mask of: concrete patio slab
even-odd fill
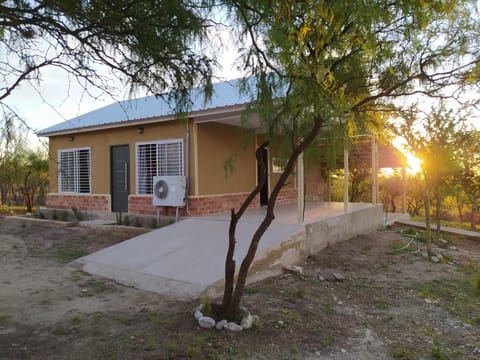
[[[144,234],[76,260],[69,266],[97,275],[113,279],[121,283],[142,289],[182,297],[193,298],[205,293],[211,296],[218,295],[223,285],[224,263],[228,242],[229,214],[185,219],[179,222]],[[276,218],[261,240],[255,260],[250,270],[248,281],[253,282],[280,273],[282,265],[293,264],[313,252],[321,250],[330,243],[347,239],[356,235],[372,231],[381,225],[381,207],[368,204],[351,204],[348,211],[344,212],[343,203],[330,203],[325,205],[313,204],[307,206],[305,213],[305,222],[298,224],[295,205],[278,206],[276,210]],[[264,215],[265,209],[249,209],[237,227],[237,241],[235,257],[237,268],[247,251],[250,240]]]

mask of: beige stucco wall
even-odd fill
[[[226,194],[231,193],[249,192],[256,186],[256,173],[255,144],[251,143],[245,146],[245,130],[239,127],[216,123],[198,123],[196,131],[198,167],[196,169],[198,176],[198,193],[194,195]],[[232,163],[231,172],[225,170],[225,161],[230,158],[232,159]]]
[[[138,126],[103,130],[99,131],[73,134],[74,140],[70,141],[68,135],[50,137],[49,141],[50,161],[50,192],[58,192],[58,170],[57,162],[59,149],[69,149],[89,147],[91,150],[91,172],[92,194],[110,194],[110,147],[116,145],[129,145],[130,155],[130,167],[129,171],[130,179],[130,194],[136,194],[135,159],[135,144],[139,142],[146,142],[173,139],[184,139],[184,149],[186,152],[185,141],[187,130],[187,124],[177,121],[172,121],[164,123],[158,124],[141,125],[144,129],[143,135],[137,132]]]

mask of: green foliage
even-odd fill
[[[406,348],[402,347],[394,347],[396,348],[392,349],[391,354],[394,359],[407,360],[416,360],[416,357],[412,351]]]
[[[9,54],[9,64],[19,64],[7,66],[3,61],[0,70],[3,79],[0,101],[9,95],[22,81],[40,79],[40,69],[49,66],[55,66],[81,81],[85,81],[105,91],[112,90],[108,82],[97,73],[99,66],[105,66],[133,90],[141,86],[153,94],[162,94],[173,85],[180,110],[185,110],[189,105],[185,96],[187,90],[199,82],[209,83],[213,61],[202,50],[202,43],[207,37],[208,20],[205,15],[211,4],[208,0],[195,2],[159,0],[151,1],[141,0],[133,2],[124,0],[117,1],[113,7],[110,1],[97,1],[55,0],[39,4],[18,0],[9,0],[4,6],[0,47],[2,54]],[[59,51],[45,52],[41,40]],[[210,93],[208,85],[206,95]]]
[[[74,216],[77,221],[82,221],[83,219],[83,215],[77,208],[73,207],[72,206],[72,211]]]
[[[154,229],[158,228],[159,226],[158,227],[158,222],[157,218],[152,218],[151,224],[151,228]]]
[[[480,273],[476,272],[467,276],[449,280],[435,280],[425,284],[417,284],[416,287],[420,291],[419,295],[423,298],[432,300],[437,302],[451,313],[458,317],[463,321],[470,324],[479,325],[478,318],[480,311],[480,292],[478,286],[478,282],[480,277]]]
[[[56,260],[62,263],[69,263],[81,257],[88,255],[88,252],[82,249],[78,248],[73,248],[69,249],[62,249],[57,251],[54,256]]]

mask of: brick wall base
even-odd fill
[[[232,209],[238,209],[244,200],[248,195],[248,193],[239,193],[235,194],[226,194],[206,196],[190,196],[188,204],[188,213],[186,208],[179,208],[179,216],[197,216],[218,214],[228,212]],[[110,195],[56,194],[47,194],[47,208],[58,209],[70,209],[74,207],[79,210],[83,211],[102,212],[111,212]],[[161,216],[175,216],[177,208],[171,207],[156,207],[152,205],[152,196],[144,195],[130,195],[128,201],[128,214],[151,215],[156,215],[158,210]],[[296,189],[283,189],[280,193],[277,200],[278,205],[288,204],[296,202],[297,197],[297,193]],[[260,206],[259,195],[250,204],[251,209]]]
[[[72,194],[50,193],[46,195],[46,207],[54,209],[72,209],[73,207],[81,211],[104,212],[110,212],[111,210],[110,195],[102,194]]]

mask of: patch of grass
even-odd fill
[[[75,325],[80,323],[81,322],[81,318],[79,314],[73,316],[69,319],[70,323]]]
[[[152,351],[156,349],[158,345],[158,342],[156,338],[154,337],[149,337],[145,342],[145,348],[144,346],[145,351]]]
[[[407,360],[414,360],[417,358],[416,357],[411,350],[408,349],[403,347],[397,347],[393,349],[392,348],[391,355],[394,359]]]
[[[327,315],[334,315],[335,313],[335,309],[333,305],[329,304],[326,304],[322,306],[321,309],[322,312]]]
[[[64,210],[60,212],[60,221],[64,221],[65,222],[69,221],[69,219],[70,217],[68,212]]]
[[[433,359],[440,360],[450,360],[456,358],[462,354],[461,350],[456,349],[452,350],[445,346],[441,344],[439,336],[435,331],[431,329],[426,329],[426,334],[430,339],[430,354]]]
[[[72,212],[74,216],[77,221],[82,221],[83,219],[84,218],[82,213],[77,208],[73,207],[72,208]]]
[[[417,284],[417,289],[421,290],[419,294],[422,298],[428,298],[433,300],[437,300],[442,307],[446,308],[449,312],[458,317],[465,322],[474,325],[480,325],[480,273],[476,273],[469,275],[460,277],[453,279],[444,279],[436,280],[423,284]]]
[[[460,265],[459,270],[465,273],[466,274],[471,274],[480,273],[480,264],[476,262],[465,262]]]
[[[123,225],[128,226],[130,226],[131,222],[130,217],[127,215],[125,215],[123,221]]]
[[[105,282],[101,280],[91,279],[89,279],[86,283],[85,285],[92,289],[96,294],[101,293],[106,291],[108,287],[107,286]]]
[[[387,300],[383,299],[375,299],[374,305],[376,309],[383,310],[387,310],[390,306],[389,302]]]
[[[314,322],[310,322],[306,324],[306,328],[310,333],[315,334],[319,333],[320,331],[320,329],[318,325]]]
[[[72,248],[68,249],[63,249],[59,250],[54,254],[54,258],[58,261],[65,264],[84,256],[88,255],[88,252],[82,249],[78,248]]]
[[[142,227],[142,223],[140,219],[137,217],[135,217],[134,220],[134,226],[137,227]]]
[[[0,313],[0,322],[5,321],[10,317],[10,316],[6,314]]]
[[[258,289],[254,288],[244,288],[243,293],[247,295],[251,295],[256,294],[260,292]]]
[[[206,342],[206,337],[204,336],[196,336],[191,340],[190,344],[187,345],[184,350],[184,355],[188,358],[194,358],[199,357],[202,351],[203,344],[204,346]]]
[[[148,321],[154,325],[161,326],[159,325],[164,325],[168,324],[169,321],[166,319],[161,319],[157,312],[152,312],[148,314]]]
[[[298,299],[305,299],[308,297],[309,293],[309,289],[304,287],[299,287],[301,288],[293,289],[288,289],[284,290],[284,293],[289,300],[294,301]]]

